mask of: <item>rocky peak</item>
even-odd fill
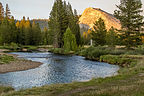
[[[86,8],[81,16],[79,20],[80,26],[82,24],[87,25],[91,28],[93,28],[94,24],[94,22],[95,22],[100,18],[102,18],[105,22],[105,24],[108,31],[112,26],[117,29],[120,29],[121,27],[120,21],[113,16],[113,15],[108,13],[104,11],[99,8],[93,8],[89,7],[91,8]]]

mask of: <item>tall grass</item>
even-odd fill
[[[0,94],[10,92],[8,91],[13,91],[15,90],[11,87],[5,86],[7,87],[1,86],[0,87]]]

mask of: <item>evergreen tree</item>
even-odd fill
[[[44,28],[43,37],[43,43],[46,45],[51,45],[53,41],[52,35],[51,31],[46,28]]]
[[[109,32],[108,30],[106,37],[106,41],[107,45],[111,46],[109,47],[113,47],[117,44],[118,38],[118,36],[114,28],[112,26],[110,30],[109,28]]]
[[[18,41],[18,32],[15,22],[13,15],[10,20],[10,29],[9,34],[11,37],[11,42],[17,43]]]
[[[58,39],[60,35],[59,36],[60,32],[60,25],[58,21],[59,20],[58,15],[58,7],[57,9],[58,5],[56,1],[55,1],[51,12],[50,15],[49,19],[51,20],[48,22],[49,30],[51,30],[53,34],[53,46],[57,48],[58,46],[59,48]]]
[[[142,26],[144,25],[143,20],[143,15],[142,17],[141,12],[144,11],[140,8],[142,8],[142,2],[141,4],[140,0],[121,0],[121,4],[117,6],[118,10],[115,10],[114,15],[121,21],[122,29],[121,31],[120,29],[121,35],[121,39],[123,40],[124,46],[125,44],[127,48],[129,48],[133,46],[136,46],[142,43],[141,36],[140,37],[141,33],[140,33],[142,30]]]
[[[24,16],[19,25],[19,36],[18,37],[19,41],[18,39],[19,43],[20,44],[25,45],[25,32],[24,34],[25,25],[26,21]]]
[[[59,26],[60,30],[59,36],[60,35],[58,40],[59,44],[58,42],[60,48],[62,48],[64,44],[63,37],[64,34],[68,26],[68,19],[66,9],[64,5],[64,1],[63,3],[62,0],[57,0],[58,8],[57,6],[58,10],[58,20],[60,28]]]
[[[106,34],[107,32],[104,21],[103,19],[99,18],[99,20],[94,23],[94,29],[91,34],[92,38],[92,39],[97,47],[97,45],[102,45],[102,46],[106,44]]]
[[[11,35],[9,34],[11,30],[10,31],[10,26],[9,22],[7,18],[5,18],[2,23],[0,27],[1,30],[0,31],[1,38],[2,42],[1,40],[2,44],[9,44],[11,41]]]
[[[6,4],[6,6],[5,17],[9,19],[11,18],[11,14],[10,10],[8,6],[8,4]]]
[[[75,51],[77,49],[77,45],[75,35],[73,34],[72,33],[70,29],[71,28],[67,28],[66,33],[65,31],[63,39],[64,41],[64,49],[68,51]]]
[[[39,45],[41,42],[42,35],[41,34],[41,30],[38,23],[36,24],[35,25],[35,21],[33,21],[32,28],[32,39],[31,37],[32,41],[32,43],[31,41],[32,45]]]
[[[72,7],[69,2],[67,6],[67,11],[69,22],[69,26],[72,31],[72,32],[76,37],[77,44],[80,45],[81,41],[80,40],[81,38],[80,33],[79,20],[76,9],[75,8],[73,13]]]
[[[4,20],[4,9],[2,3],[0,1],[0,23],[1,25],[3,18]]]
[[[77,14],[74,14],[72,8],[70,4],[68,2],[68,6],[65,1],[63,3],[62,0],[56,0],[53,7],[51,12],[50,14],[49,29],[50,30],[53,32],[53,36],[54,38],[53,43],[54,47],[57,47],[62,48],[64,44],[63,37],[64,33],[65,33],[68,26],[69,26],[72,31],[72,33],[76,36],[77,40],[77,44],[79,44],[80,40],[79,41],[80,37],[80,32],[78,21]]]
[[[30,45],[31,41],[32,34],[31,33],[31,24],[29,18],[28,18],[25,23],[24,26],[24,32],[25,36],[24,34],[25,38],[24,36],[25,45]]]
[[[76,37],[77,44],[80,45],[81,43],[80,28],[79,23],[79,17],[78,17],[76,9],[74,10],[74,14],[75,20],[74,18],[75,22],[75,27],[74,30],[75,28],[74,32]]]

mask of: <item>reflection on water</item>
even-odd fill
[[[0,80],[1,84],[7,85],[11,85],[13,87],[17,90],[23,88],[31,88],[35,86],[42,86],[47,84],[64,83],[69,83],[75,81],[86,81],[92,79],[92,78],[105,77],[111,76],[117,74],[117,72],[119,68],[118,66],[112,65],[106,63],[102,63],[93,61],[85,60],[84,57],[78,56],[68,56],[58,55],[46,52],[47,53],[28,53],[16,52],[11,54],[16,54],[20,56],[18,57],[22,57],[29,60],[41,62],[44,64],[37,68],[24,71],[12,72],[4,74],[0,74]]]

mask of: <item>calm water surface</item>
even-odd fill
[[[106,63],[102,63],[88,60],[85,60],[84,57],[78,56],[66,56],[53,54],[48,52],[44,53],[28,53],[16,52],[10,54],[16,54],[20,56],[18,57],[22,57],[29,60],[41,62],[44,64],[37,68],[24,71],[10,72],[11,73],[0,74],[0,84],[5,85],[9,85],[16,89],[16,90],[28,88],[31,88],[35,86],[41,86],[49,84],[64,83],[68,83],[76,81],[87,81],[93,78],[104,77],[106,77],[116,75],[119,68],[118,66],[112,65]]]

